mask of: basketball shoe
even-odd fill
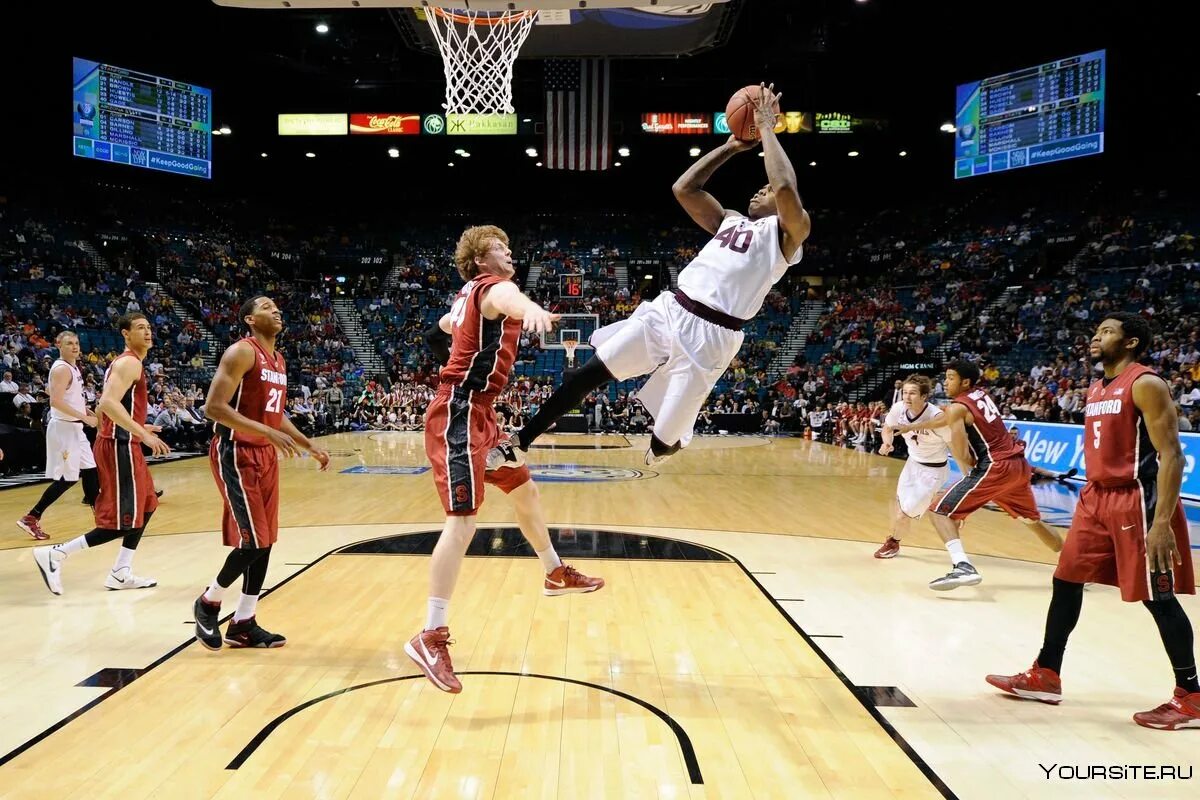
[[[586,593],[596,591],[604,586],[604,579],[585,576],[569,565],[563,564],[545,576],[543,593],[547,596],[558,596],[573,593]]]
[[[453,643],[449,638],[448,627],[443,626],[431,631],[422,631],[403,646],[406,653],[419,666],[426,676],[437,688],[450,693],[460,693],[463,688],[455,674],[447,646]]]
[[[61,595],[63,591],[61,574],[62,564],[67,556],[55,546],[33,547],[33,557],[47,587],[54,594]]]
[[[156,579],[138,576],[134,575],[130,567],[123,567],[118,570],[111,571],[105,582],[105,587],[110,590],[139,589],[153,587],[157,585]]]
[[[195,631],[196,639],[206,648],[213,651],[220,650],[222,645],[222,636],[219,627],[219,621],[220,605],[214,605],[205,601],[202,594],[194,603],[193,609],[195,622]]]
[[[1168,702],[1150,711],[1133,714],[1133,720],[1139,725],[1150,728],[1172,731],[1187,728],[1200,728],[1200,692],[1188,693],[1184,688],[1176,687],[1173,698]]]
[[[930,582],[929,588],[936,591],[947,591],[962,586],[974,586],[982,582],[982,577],[971,564],[964,562],[958,562],[949,573]]]
[[[17,520],[17,526],[26,532],[36,540],[47,540],[51,537],[40,527],[40,518],[28,514]]]
[[[224,641],[231,646],[237,648],[277,648],[286,645],[286,638],[281,635],[267,631],[257,624],[255,616],[243,621],[231,621],[226,630]]]
[[[490,471],[502,468],[516,468],[525,464],[527,454],[525,450],[521,449],[518,437],[515,433],[488,451],[486,458],[485,470]]]
[[[888,559],[893,558],[898,555],[900,548],[900,541],[890,535],[881,546],[874,552],[874,557],[878,559]]]
[[[1040,667],[1035,661],[1029,670],[1012,676],[986,675],[986,681],[992,686],[1019,697],[1057,705],[1062,701],[1062,692],[1060,676],[1053,670]]]

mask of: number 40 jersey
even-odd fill
[[[778,216],[774,215],[752,219],[728,210],[717,233],[678,275],[678,288],[693,300],[738,319],[749,320],[757,315],[770,289],[785,273],[790,265],[800,262],[804,252],[801,245],[791,255],[782,253],[782,233]]]
[[[287,374],[283,356],[277,351],[269,355],[251,335],[240,340],[252,347],[255,357],[255,365],[243,375],[231,402],[232,408],[243,416],[276,430],[280,428],[287,395]],[[271,443],[263,436],[235,431],[219,423],[214,425],[214,432],[220,440],[255,446],[266,446]]]
[[[972,415],[974,424],[965,426],[968,443],[977,461],[975,469],[982,469],[993,462],[1009,459],[1024,458],[1025,442],[1014,437],[1008,430],[995,403],[982,387],[954,397],[954,402],[959,403],[966,407]]]

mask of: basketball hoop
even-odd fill
[[[566,364],[568,368],[573,368],[575,352],[579,344],[579,335],[578,331],[564,331],[561,339],[561,343],[566,353]],[[574,336],[570,336],[573,332]]]
[[[510,114],[515,112],[512,102],[513,67],[517,55],[538,16],[538,10],[510,10],[494,13],[462,9],[450,10],[432,6],[426,8],[425,17],[437,43],[443,60],[446,89],[444,108],[447,114]]]

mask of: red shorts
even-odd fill
[[[158,502],[153,481],[140,442],[120,441],[110,438],[97,438],[93,449],[100,489],[94,507],[95,527],[111,530],[129,530],[144,527],[145,517],[157,508]]]
[[[1104,488],[1088,482],[1082,490],[1055,573],[1055,578],[1076,583],[1091,582],[1120,587],[1122,599],[1129,602],[1166,599],[1173,594],[1195,594],[1195,582],[1187,523],[1181,502],[1177,505],[1171,520],[1171,526],[1182,562],[1169,573],[1157,573],[1152,578],[1146,556],[1145,538],[1155,513],[1153,495],[1145,496],[1139,485]]]
[[[1014,518],[1025,520],[1040,520],[1040,516],[1030,483],[1032,469],[1024,457],[1006,459],[993,462],[981,469],[977,467],[950,487],[940,500],[935,501],[931,509],[936,513],[960,521],[988,503],[995,503]]]
[[[227,546],[251,549],[269,547],[278,540],[279,477],[277,452],[273,446],[255,446],[213,437],[210,446],[210,466],[224,502],[222,521],[223,542]]]
[[[425,445],[439,496],[448,516],[474,515],[482,504],[485,484],[493,484],[508,494],[531,479],[528,467],[506,468],[485,472],[486,454],[500,440],[500,434],[490,396],[470,398],[472,393],[455,387],[442,386],[428,408],[425,417]]]

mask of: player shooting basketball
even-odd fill
[[[780,95],[761,83],[754,105],[755,122],[763,145],[768,183],[750,199],[747,215],[725,208],[703,187],[716,170],[735,154],[752,150],[757,143],[732,137],[692,165],[672,186],[677,201],[699,226],[714,236],[678,277],[678,288],[639,305],[630,318],[601,328],[590,339],[595,354],[579,371],[570,374],[526,427],[488,453],[487,469],[522,466],[529,446],[563,414],[575,407],[591,392],[609,381],[652,375],[637,396],[654,418],[653,436],[644,461],[649,465],[659,464],[690,442],[700,407],[739,350],[745,335],[740,331],[759,310],[770,289],[801,256],[812,223],[797,191],[795,171],[774,132]]]

